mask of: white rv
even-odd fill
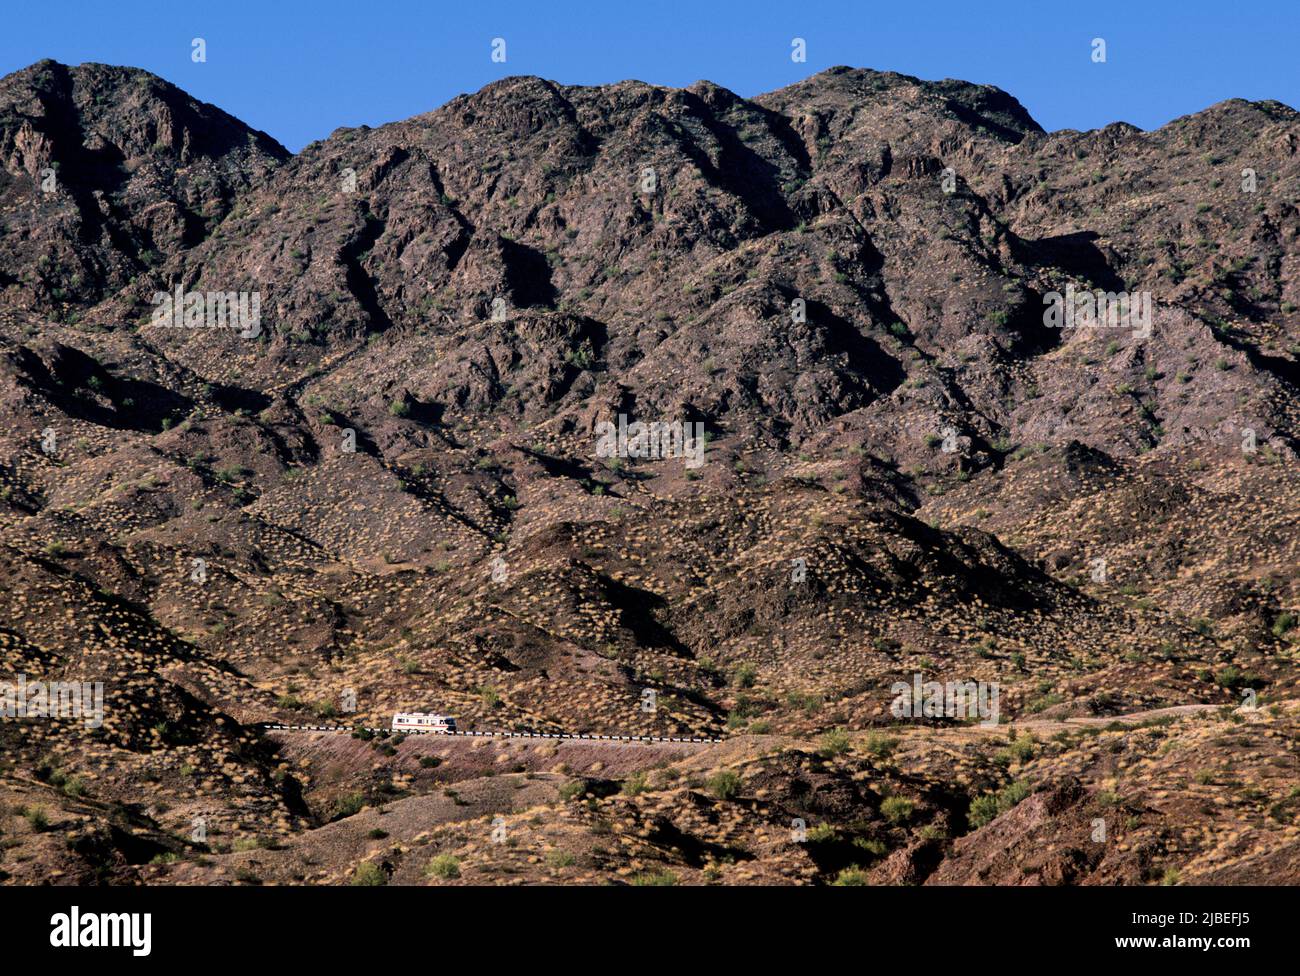
[[[454,717],[428,713],[396,713],[392,719],[391,731],[396,732],[439,733],[454,733],[456,729],[456,723]]]

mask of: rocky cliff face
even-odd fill
[[[173,86],[144,71],[99,65],[69,67],[48,60],[2,79],[0,91],[0,207],[4,214],[5,305],[48,315],[69,314],[107,298],[168,258],[203,240],[227,215],[236,196],[262,183],[271,170],[290,154],[265,134],[254,132],[213,106],[200,104]]]
[[[784,814],[822,813],[839,838],[828,847],[753,853],[774,880],[831,880],[858,866],[880,881],[1011,879],[1019,848],[1052,843],[1043,809],[1093,810],[1104,792],[1141,806],[1143,782],[1093,755],[1074,721],[1188,705],[1238,704],[1244,688],[1283,703],[1296,695],[1294,612],[1300,600],[1295,437],[1300,373],[1297,113],[1279,103],[1226,102],[1147,134],[1120,123],[1095,132],[1044,133],[1013,97],[991,87],[839,67],[751,101],[704,81],[680,91],[631,82],[589,89],[513,77],[403,123],[339,131],[296,154],[141,70],[44,62],[0,80],[0,462],[5,664],[12,673],[93,674],[105,682],[106,723],[91,735],[52,724],[2,728],[27,778],[8,783],[17,803],[43,802],[97,832],[142,784],[167,799],[166,810],[127,805],[154,850],[184,850],[187,817],[210,814],[232,833],[312,839],[341,791],[374,800],[422,794],[435,784],[405,777],[402,753],[314,777],[286,769],[254,722],[334,721],[348,692],[347,724],[384,724],[397,708],[450,711],[467,727],[733,736],[721,763],[789,798]],[[992,754],[959,726],[899,723],[890,686],[918,675],[999,687],[1002,716],[1067,736]],[[1164,840],[1196,805],[1171,761],[1166,793],[1135,858],[1045,853],[1045,878],[1136,881],[1166,870],[1232,872]],[[808,806],[808,783],[835,792],[883,762],[878,740],[814,746],[784,764],[755,758],[771,743],[878,725],[906,736],[906,768],[888,772],[917,815],[855,817],[854,803]],[[651,821],[708,778],[702,759],[676,777],[616,800]],[[62,869],[136,878],[140,869],[110,831]],[[1098,292],[1115,321],[1056,328],[1044,313]],[[1252,735],[1283,735],[1293,706],[1252,713]],[[619,422],[669,425],[662,444],[618,438]],[[985,837],[973,803],[1021,819]],[[1239,758],[1234,747],[1196,736],[1207,762]],[[1038,806],[1010,813],[1011,799],[1042,783]]]

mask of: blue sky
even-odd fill
[[[611,0],[560,3],[417,0],[245,0],[146,2],[139,0],[42,0],[6,5],[0,37],[0,75],[47,57],[69,63],[95,61],[144,67],[297,149],[341,125],[378,124],[418,114],[508,74],[537,74],[569,85],[606,83],[628,78],[681,87],[704,77],[749,97],[838,64],[894,70],[930,79],[949,77],[996,85],[1015,95],[1045,128],[1090,128],[1121,120],[1149,129],[1227,98],[1274,99],[1300,106],[1300,71],[1292,47],[1300,35],[1299,0],[1259,0],[1238,4],[1206,0],[1072,0],[886,0],[693,1]],[[1095,36],[1107,40],[1107,63],[1092,63],[1090,43]],[[490,44],[495,36],[506,39],[506,64],[492,63]],[[790,61],[793,37],[807,39],[807,62]],[[207,63],[191,61],[191,39],[207,41]]]

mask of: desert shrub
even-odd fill
[[[548,866],[556,868],[568,867],[574,864],[576,860],[575,856],[568,852],[559,850],[548,852],[544,860]]]
[[[757,676],[757,669],[753,664],[747,663],[742,663],[736,667],[733,673],[733,682],[737,687],[746,688],[752,687],[755,683]]]
[[[880,813],[891,823],[899,824],[907,820],[914,808],[914,802],[904,797],[891,796],[885,798],[880,804]]]
[[[853,846],[865,851],[877,857],[884,856],[888,849],[885,843],[877,839],[857,837],[853,841]]]
[[[678,876],[670,870],[649,872],[642,872],[632,877],[630,883],[634,886],[676,886],[679,882]]]
[[[995,753],[994,760],[1005,765],[1014,762],[1024,762],[1034,757],[1036,750],[1036,743],[1031,733],[1024,733],[1012,741],[1004,748]]]
[[[738,794],[741,783],[740,777],[735,771],[725,770],[714,775],[708,782],[709,791],[717,798],[723,800],[731,799]]]
[[[1012,808],[1030,795],[1031,790],[1027,782],[1018,779],[1005,787],[999,794],[999,803],[1000,813]]]
[[[1031,792],[1027,783],[1021,779],[1009,784],[997,793],[978,797],[971,802],[968,814],[968,819],[972,828],[980,828],[1001,814],[1009,810],[1026,798]]]
[[[968,814],[968,820],[973,828],[979,828],[992,821],[998,814],[998,805],[996,795],[986,795],[975,798],[971,803]]]
[[[868,735],[864,741],[863,747],[867,753],[877,758],[883,759],[891,756],[896,748],[899,739],[874,732]]]
[[[808,828],[807,833],[807,841],[811,843],[818,843],[830,841],[835,839],[837,835],[837,831],[832,825],[825,823],[821,823]]]
[[[580,796],[586,791],[586,784],[580,780],[575,780],[564,784],[559,790],[559,794],[562,800],[568,801]]]
[[[381,886],[386,884],[387,878],[382,869],[370,862],[364,862],[358,866],[350,882],[351,886]]]
[[[337,799],[334,805],[334,812],[336,817],[341,818],[351,816],[359,812],[365,806],[365,799],[363,793],[355,792],[343,796]]]
[[[851,744],[848,733],[843,728],[836,728],[825,733],[821,738],[818,753],[825,758],[829,758],[841,755],[849,751]]]
[[[430,861],[427,871],[429,876],[444,879],[460,878],[460,860],[455,856],[448,854],[441,854],[436,856]]]
[[[868,873],[859,866],[852,866],[841,870],[833,882],[833,886],[868,886]]]
[[[1027,711],[1032,713],[1036,712],[1040,712],[1063,702],[1065,698],[1060,693],[1054,692],[1050,692],[1033,699],[1027,706]]]
[[[1243,672],[1235,666],[1229,665],[1220,670],[1214,677],[1215,683],[1226,689],[1233,690],[1244,688],[1256,687],[1262,683],[1255,675]]]
[[[1282,637],[1296,626],[1297,620],[1295,615],[1288,612],[1283,612],[1275,621],[1272,627],[1272,633],[1278,637]]]

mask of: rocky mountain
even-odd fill
[[[339,131],[297,154],[142,70],[45,61],[0,80],[0,652],[0,680],[102,682],[103,721],[0,719],[6,881],[323,882],[1091,883],[1295,881],[1300,513],[1296,431],[1300,401],[1300,115],[1281,103],[1228,101],[1148,133],[1120,123],[1092,132],[1044,132],[1012,96],[992,87],[839,67],[749,101],[715,85],[574,87],[512,77],[402,123]],[[465,730],[721,739],[685,745],[372,735],[406,710],[449,712]],[[969,714],[899,714],[897,683],[969,683],[996,699],[996,724]],[[266,730],[265,723],[359,728],[355,735]],[[516,844],[494,844],[492,817],[509,819]]]

